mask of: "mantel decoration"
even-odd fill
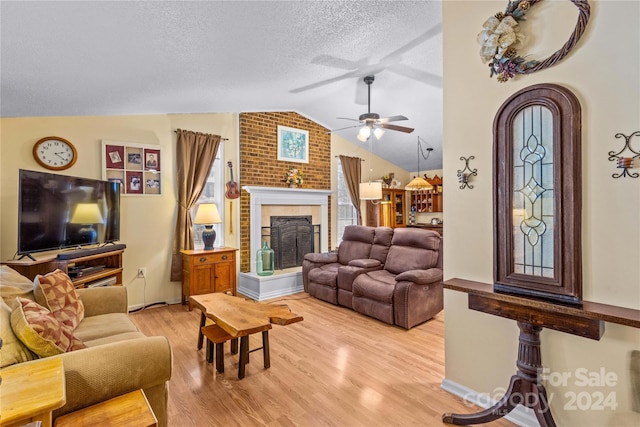
[[[288,184],[292,189],[300,185],[304,182],[303,180],[304,176],[302,170],[290,166],[284,178],[284,182]]]
[[[478,35],[477,40],[481,44],[480,55],[483,63],[489,63],[490,71],[490,77],[497,75],[498,82],[505,82],[519,74],[528,74],[551,67],[565,57],[577,43],[584,32],[589,19],[590,7],[587,0],[570,0],[579,10],[579,15],[577,23],[568,41],[557,51],[546,59],[540,61],[531,59],[527,60],[525,55],[521,55],[517,52],[525,38],[520,31],[519,22],[525,20],[526,11],[541,0],[517,0],[509,1],[505,11],[497,13],[485,21],[483,29]]]

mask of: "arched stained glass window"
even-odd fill
[[[567,303],[580,303],[582,298],[581,267],[581,176],[580,169],[581,111],[577,98],[567,89],[558,85],[542,84],[526,88],[513,95],[500,108],[494,122],[494,160],[495,170],[494,196],[496,207],[494,217],[494,240],[496,260],[494,288],[498,291],[554,300]]]

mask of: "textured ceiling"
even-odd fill
[[[367,111],[366,86],[361,79],[367,75],[376,75],[371,90],[371,111],[383,116],[404,115],[410,119],[395,124],[416,128],[411,134],[389,131],[372,145],[374,153],[409,171],[417,170],[417,136],[435,148],[430,159],[419,164],[421,170],[442,168],[442,65],[441,6],[439,1],[95,1],[1,1],[0,5],[1,89],[0,113],[3,117],[271,111],[296,111],[332,130],[353,124],[337,117],[356,118]],[[355,139],[357,129],[345,129],[336,133],[358,145],[369,147]]]

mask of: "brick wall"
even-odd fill
[[[330,135],[324,127],[294,112],[272,112],[270,113],[240,113],[240,187],[247,186],[287,187],[284,178],[289,167],[293,166],[302,170],[304,175],[303,188],[331,190],[331,148]],[[277,125],[309,131],[309,164],[277,160]],[[250,272],[250,195],[242,189],[240,199],[240,272]],[[331,223],[331,203],[329,199],[329,228]],[[330,230],[322,230],[323,233],[329,233],[329,240],[331,235]]]

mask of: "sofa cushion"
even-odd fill
[[[392,242],[385,265],[385,269],[395,274],[399,274],[405,271],[412,270],[424,270],[436,266],[438,259],[438,253],[440,245],[440,238],[439,234],[430,230],[426,230],[413,228],[398,228],[394,230]]]
[[[32,292],[33,292],[33,281],[22,275],[8,266],[4,265],[0,265],[0,293],[5,303],[10,307],[13,305],[16,297],[21,297],[30,299],[34,299]]]
[[[321,267],[313,269],[309,272],[308,276],[310,281],[319,284],[336,288],[336,278],[338,273],[338,269],[341,265],[336,263],[332,263]]]
[[[393,228],[387,227],[382,226],[375,228],[375,236],[372,248],[371,249],[370,258],[380,261],[383,265],[385,263],[391,243],[394,232]]]
[[[79,349],[86,348],[82,341],[75,337],[71,329],[65,326],[60,322],[56,318],[50,311],[33,301],[23,298],[18,297],[15,302],[11,317],[11,325],[15,334],[26,347],[41,357],[47,357]]]
[[[342,241],[338,249],[338,260],[340,264],[347,265],[351,260],[358,259],[364,259],[369,258],[371,249],[374,239],[375,228],[364,226],[351,225],[346,227],[343,234]]]
[[[389,304],[393,304],[393,298],[395,287],[395,275],[391,274],[385,270],[378,270],[358,276],[354,282],[352,291],[354,297],[364,297]]]
[[[35,285],[34,292],[37,302],[41,305],[48,308],[58,320],[73,331],[84,317],[84,306],[76,292],[73,284],[68,275],[58,269],[45,275],[37,275],[34,281]]]
[[[4,368],[4,367],[31,360],[37,359],[37,356],[26,347],[18,338],[13,331],[11,324],[11,315],[12,309],[0,298],[0,335],[3,341],[2,346],[0,349],[0,367]]]
[[[137,328],[130,319],[126,313],[109,313],[85,318],[74,331],[75,335],[84,342],[90,342],[94,340],[124,333],[134,332],[138,332]]]
[[[83,341],[88,348],[95,347],[111,343],[120,341],[138,339],[145,338],[145,335],[141,332],[127,332],[104,337],[95,339],[90,341]]]

